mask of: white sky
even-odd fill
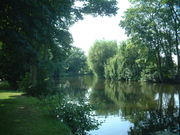
[[[124,31],[119,25],[121,18],[121,17],[126,9],[129,7],[130,7],[130,2],[129,4],[128,0],[118,0],[118,6],[119,8],[118,13],[116,16],[110,17],[95,17],[89,16],[89,15],[84,17],[84,20],[80,21],[79,21],[73,25],[70,29],[70,31],[73,37],[74,42],[73,45],[82,49],[87,54],[90,47],[91,46],[92,46],[95,40],[103,39],[108,40],[115,40],[119,42],[120,41],[127,39],[127,37],[124,33]]]

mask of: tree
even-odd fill
[[[146,0],[148,1],[140,0],[133,0],[131,1],[133,5],[130,9],[127,10],[123,20],[120,22],[121,27],[125,28],[126,32],[135,42],[139,42],[147,47],[156,58],[155,65],[156,63],[157,68],[159,81],[163,81],[173,75],[175,74],[173,73],[174,67],[174,63],[172,59],[173,54],[177,55],[178,60],[179,58],[179,51],[177,43],[178,44],[179,44],[177,38],[180,37],[176,34],[179,28],[177,25],[177,23],[180,27],[178,20],[179,17],[175,16],[179,14],[179,7],[178,9],[179,3],[175,0],[173,0],[173,8],[175,12],[171,13],[172,11],[168,7],[170,1],[168,0]],[[177,71],[177,75],[179,71],[179,69],[178,68]],[[175,20],[172,18],[176,18]]]
[[[104,75],[104,65],[106,64],[107,60],[108,59],[116,54],[117,50],[117,43],[114,41],[103,41],[99,40],[101,41],[96,41],[92,47],[90,49],[88,56],[88,62],[91,69],[95,75],[99,77],[103,77]]]
[[[180,73],[180,54],[179,50],[180,40],[180,34],[178,33],[180,30],[180,2],[177,0],[162,0],[163,5],[167,8],[167,12],[169,16],[166,20],[167,21],[169,19],[168,23],[169,31],[168,30],[170,38],[168,36],[168,39],[169,43],[173,44],[175,48],[175,53],[177,56],[177,66],[178,64],[177,70],[177,74],[179,77]]]
[[[3,78],[10,82],[12,81],[14,83],[17,85],[19,78],[24,78],[22,80],[28,76],[28,79],[27,88],[36,89],[39,80],[41,85],[52,78],[58,71],[57,65],[67,56],[69,51],[71,47],[72,39],[71,35],[68,30],[71,25],[77,21],[84,18],[83,17],[84,14],[91,14],[95,16],[100,15],[115,15],[117,10],[116,4],[116,0],[109,0],[111,1],[103,0],[98,1],[92,0],[19,0],[15,1],[9,0],[1,0],[0,9],[0,41],[2,42],[1,51],[1,63],[0,70]],[[21,72],[21,74],[15,74],[12,80],[10,80],[8,76],[16,72]],[[77,6],[76,2],[80,2],[82,6]],[[23,65],[25,69],[21,66],[16,67],[16,64]],[[8,70],[10,67],[12,70],[10,73]]]
[[[144,47],[139,45],[135,45],[132,41],[128,40],[128,41],[125,42],[125,41],[121,43],[118,51],[116,55],[108,59],[106,64],[105,65],[105,76],[107,79],[120,80],[139,80],[141,76],[141,73],[147,63],[148,57],[147,52],[148,54],[148,49]]]
[[[86,72],[85,69],[87,66],[87,61],[86,57],[84,53],[80,48],[74,47],[73,47],[70,52],[70,56],[65,60],[64,64],[65,72],[75,74],[84,74]]]
[[[28,62],[28,57],[32,57],[32,55],[30,53],[21,51],[27,46],[20,46],[17,44],[16,44],[9,46],[3,46],[3,44],[1,44],[0,51],[0,79],[8,81],[11,86],[16,89],[18,86],[18,80],[19,82],[22,78],[24,74],[28,69],[26,63],[27,60]],[[27,47],[27,49],[26,52],[28,49]]]

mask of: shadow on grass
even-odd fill
[[[13,135],[14,119],[15,121],[14,115],[13,117],[14,113],[13,99],[0,99],[0,122],[1,120],[0,125],[0,134],[5,135],[11,135],[11,134]],[[1,93],[0,95],[1,97]]]

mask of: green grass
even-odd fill
[[[5,99],[12,99],[16,97],[17,96],[23,95],[22,94],[22,92],[18,92],[8,91],[0,91],[0,100]]]
[[[61,123],[49,115],[47,110],[40,102],[37,98],[31,97],[23,96],[21,92],[16,92],[10,91],[0,90],[0,135],[68,135],[70,134],[70,130],[62,123]]]

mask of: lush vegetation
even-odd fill
[[[0,134],[40,134],[43,132],[39,129],[44,129],[46,134],[68,134],[71,132],[78,135],[86,134],[87,131],[97,128],[98,124],[96,120],[92,118],[92,107],[84,102],[76,102],[66,99],[62,96],[59,98],[53,97],[52,94],[57,94],[57,87],[56,82],[62,75],[75,75],[86,74],[90,72],[87,65],[88,64],[93,73],[100,78],[105,77],[106,79],[121,80],[139,80],[160,82],[169,81],[180,81],[180,54],[179,50],[180,38],[180,4],[179,0],[130,0],[132,6],[126,12],[120,25],[126,32],[130,39],[119,44],[114,41],[107,41],[99,40],[94,43],[90,50],[87,58],[82,50],[72,46],[73,39],[69,31],[69,27],[79,20],[82,20],[84,15],[90,14],[94,16],[100,15],[107,16],[115,15],[117,11],[117,4],[116,0],[27,0],[1,0],[0,9],[0,78],[1,88],[10,89],[19,89],[30,95],[45,99],[45,109],[40,104],[39,99],[19,95],[23,93],[1,91],[0,104],[0,115],[5,117],[0,118],[1,122],[0,126],[2,130],[0,130]],[[60,120],[60,126],[55,122],[55,118]],[[177,62],[172,59],[176,56]],[[50,116],[49,111],[54,113]],[[66,128],[61,122],[67,125]],[[9,131],[9,127],[14,127]],[[66,84],[62,90],[69,84]],[[60,91],[61,95],[64,92]],[[53,106],[48,107],[49,104]]]
[[[180,38],[179,34],[180,28],[180,10],[179,6],[180,6],[179,0],[146,0],[148,1],[142,0],[132,0],[132,7],[127,10],[123,19],[120,24],[125,29],[127,34],[132,38],[133,43],[138,46],[140,45],[147,48],[149,52],[149,57],[153,58],[148,61],[152,64],[148,64],[146,69],[144,69],[143,74],[146,76],[149,76],[145,74],[157,74],[155,79],[162,82],[172,78],[177,75],[177,77],[179,76],[180,66],[180,61],[179,48]],[[173,60],[174,55],[177,59],[177,69]]]
[[[95,16],[100,15],[104,16],[105,15],[115,15],[117,10],[116,1],[112,0],[111,1],[103,0],[99,1],[85,0],[79,0],[75,1],[69,0],[45,0],[41,1],[37,0],[17,0],[19,1],[2,0],[0,7],[0,62],[0,79],[8,81],[12,87],[16,89],[21,87],[25,90],[32,95],[38,95],[48,93],[48,91],[52,89],[54,80],[59,78],[63,60],[69,56],[71,48],[72,39],[71,35],[68,30],[70,26],[79,20],[83,19],[83,15],[87,14],[91,14]],[[77,1],[82,4],[82,6],[76,6]]]
[[[25,95],[25,93],[16,91],[12,91],[7,83],[3,83],[1,82],[0,86],[6,86],[7,90],[0,90],[0,115],[4,117],[0,118],[1,122],[0,127],[1,130],[0,133],[5,135],[16,134],[25,134],[29,135],[40,134],[57,134],[61,133],[63,135],[86,135],[89,130],[97,129],[100,124],[100,122],[94,118],[96,115],[92,113],[94,107],[86,102],[86,99],[82,98],[82,100],[75,101],[71,98],[67,98],[65,92],[63,91],[55,94],[57,95],[42,96],[38,99],[34,97]],[[9,129],[12,125],[11,131]],[[28,130],[25,132],[22,130]]]
[[[110,42],[102,41],[107,43],[101,47],[101,50],[98,46],[96,42],[89,52],[89,60],[90,66],[96,75],[103,76],[108,79],[123,80],[139,80],[160,82],[171,81],[176,81],[180,80],[180,58],[179,54],[180,32],[180,3],[176,0],[132,0],[131,2],[132,6],[126,11],[122,21],[120,22],[120,26],[124,28],[130,39],[122,43],[118,47],[118,51],[115,51]],[[173,56],[177,61],[176,63],[173,59]],[[109,50],[107,49],[109,46]]]
[[[142,68],[142,67],[146,64],[142,62],[144,62],[146,58],[144,52],[141,51],[142,47],[141,46],[141,50],[138,46],[136,46],[129,41],[127,42],[123,42],[119,47],[119,49],[116,55],[107,60],[107,62],[105,65],[105,77],[108,79],[126,80],[136,80],[140,79],[140,75]],[[145,48],[144,51],[146,51]]]
[[[87,58],[83,51],[82,50],[82,49],[76,47],[72,47],[70,51],[70,54],[63,63],[64,64],[60,64],[62,65],[61,72],[60,71],[61,75],[73,76],[71,75],[82,75],[89,74],[90,72],[90,71],[87,64]]]
[[[45,104],[49,109],[50,113],[53,117],[56,117],[59,121],[64,123],[70,128],[73,135],[86,135],[87,132],[94,129],[97,129],[100,123],[94,118],[95,114],[92,113],[93,109],[93,106],[84,101],[86,100],[82,98],[75,102],[73,99],[63,97],[61,94],[56,95],[52,96],[46,98],[43,100]]]
[[[92,0],[18,0],[14,1],[10,0],[1,0],[0,9],[0,81],[6,81],[14,90],[18,89],[23,90],[26,94],[42,98],[48,95],[55,94],[57,86],[55,81],[60,78],[63,73],[69,73],[84,74],[86,71],[86,58],[81,50],[72,46],[73,39],[69,31],[70,26],[79,20],[82,20],[84,15],[90,14],[94,16],[100,15],[103,16],[107,15],[108,16],[115,15],[117,11],[116,0],[102,0],[98,1]],[[40,107],[38,99],[24,96],[13,99],[9,104],[5,104],[6,101],[2,100],[0,113],[3,118],[1,118],[1,134],[32,134],[69,134],[60,122],[59,126],[48,113],[44,114],[49,111],[44,112],[43,107]],[[68,111],[71,115],[70,119],[74,119],[73,123],[68,122],[71,120],[63,121],[70,129],[70,131],[76,134],[85,134],[85,131],[96,128],[96,124],[91,120],[90,107],[83,104],[77,105],[73,110],[67,100],[66,102],[65,108],[61,109],[59,113],[65,112],[60,117],[64,119]],[[2,94],[2,98],[7,98],[6,94]],[[63,104],[59,103],[59,107]],[[6,84],[1,88],[6,87]],[[9,130],[10,126],[13,129]],[[80,127],[76,129],[79,125]]]
[[[107,59],[115,55],[117,50],[117,43],[114,41],[96,41],[92,47],[90,49],[88,57],[88,62],[91,69],[95,75],[99,77],[103,77],[104,73],[104,64],[106,63]]]

